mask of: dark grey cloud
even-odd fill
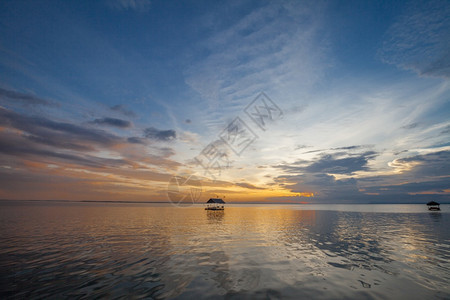
[[[377,155],[377,153],[373,151],[369,151],[359,154],[349,154],[344,152],[332,154],[322,154],[315,160],[311,161],[299,160],[293,164],[275,166],[290,173],[319,173],[342,174],[350,175],[357,171],[367,171],[368,167],[367,165],[369,160],[374,159]]]
[[[126,116],[130,117],[134,117],[137,115],[134,112],[128,109],[122,105],[115,105],[110,107],[111,110],[118,112]]]
[[[329,154],[323,155],[318,159],[304,169],[308,172],[332,173],[337,174],[351,174],[357,171],[367,171],[368,169],[367,164],[370,159],[374,159],[377,155],[377,153],[373,151],[367,151],[367,152],[360,154],[342,158],[336,154]]]
[[[173,130],[160,130],[153,127],[149,127],[144,130],[144,136],[152,140],[165,141],[170,141],[175,139],[176,137],[176,132]]]
[[[274,180],[279,183],[279,184],[295,193],[311,192],[315,194],[315,200],[333,202],[341,202],[356,201],[357,202],[362,193],[359,192],[356,179],[352,178],[337,180],[335,176],[321,173],[315,173],[313,174],[308,173],[303,174],[279,176]]]
[[[329,158],[322,156],[313,162],[301,161],[293,166],[281,166],[288,174],[276,177],[275,181],[281,186],[297,193],[308,192],[314,192],[315,196],[312,200],[317,202],[382,203],[423,203],[432,199],[437,201],[450,202],[450,195],[448,195],[450,170],[450,151],[438,151],[433,153],[412,156],[396,160],[395,165],[415,166],[408,171],[398,174],[374,176],[356,179],[352,177],[342,179],[338,179],[333,175],[323,172],[329,170]],[[355,167],[364,168],[364,159],[376,154],[370,153],[362,153],[356,161],[343,161],[339,159],[334,161],[340,168],[344,162],[349,171]]]
[[[11,102],[11,101],[18,102],[19,102],[24,105],[36,105],[53,106],[57,106],[57,104],[45,99],[32,95],[14,91],[4,89],[0,88],[0,98],[1,100]]]
[[[337,174],[351,176],[354,172],[361,171],[369,171],[368,162],[379,154],[373,151],[368,151],[360,153],[351,153],[366,146],[358,146],[350,146],[333,148],[326,151],[340,151],[331,154],[324,152],[319,155],[313,161],[299,160],[292,164],[286,164],[275,166],[287,172],[287,174],[274,179],[279,185],[296,193],[314,193],[314,201],[325,202],[346,202],[357,201],[366,196],[358,190],[357,180],[351,177],[338,180],[333,174]]]
[[[45,143],[51,146],[59,146],[65,148],[65,145],[71,149],[82,149],[87,144],[105,146],[110,146],[122,142],[122,138],[119,137],[102,130],[87,128],[74,124],[63,122],[58,122],[42,117],[30,116],[22,115],[10,110],[5,109],[0,107],[0,126],[4,126],[18,129],[25,132],[30,139],[36,142]]]
[[[27,171],[30,167],[38,169],[48,164],[60,166],[62,172],[54,172],[55,179],[65,175],[64,168],[98,169],[115,174],[120,172],[128,177],[135,176],[142,176],[142,170],[146,169],[148,165],[152,165],[173,170],[182,164],[167,158],[175,153],[173,149],[166,147],[156,148],[149,152],[138,150],[139,145],[124,147],[128,144],[148,144],[145,138],[132,137],[128,138],[118,136],[105,131],[65,122],[60,122],[41,117],[23,115],[7,109],[0,107],[0,127],[4,127],[0,132],[0,165],[9,166],[2,172],[19,172],[25,177],[34,175]],[[94,154],[103,149],[108,149],[118,154],[119,158],[109,158]],[[22,184],[22,189],[30,189],[30,184]],[[84,180],[71,176],[73,180]],[[164,174],[154,173],[157,177]]]
[[[450,176],[450,151],[439,151],[437,152],[431,153],[423,155],[418,155],[405,158],[397,160],[398,163],[419,162],[417,163],[421,163],[415,167],[411,172],[412,176],[419,178],[423,178],[426,176]]]
[[[440,151],[423,155],[418,155],[396,160],[396,164],[408,164],[415,163],[412,169],[397,175],[383,176],[379,176],[359,179],[360,183],[365,186],[365,192],[379,194],[382,198],[405,202],[427,202],[431,200],[447,202],[450,203],[450,196],[448,193],[450,186],[449,175],[450,177],[450,151]]]
[[[146,143],[145,139],[138,137],[128,137],[127,139],[128,143],[135,144],[146,144]]]
[[[338,147],[326,149],[321,149],[311,150],[304,152],[305,154],[323,152],[330,152],[344,150],[360,150],[366,148],[371,148],[374,146],[372,145],[354,145],[350,146]],[[296,150],[304,148],[309,148],[313,146],[309,146],[301,145],[302,146],[298,146],[294,149]]]
[[[367,148],[371,146],[368,145],[354,145],[350,146],[340,147],[334,148],[329,149],[331,150],[355,150],[363,148]]]
[[[128,128],[131,126],[131,122],[124,120],[115,118],[105,117],[104,118],[96,119],[90,123],[94,124],[103,125],[104,125],[116,127],[121,128]]]
[[[393,185],[387,184],[380,186],[376,186],[366,187],[365,190],[367,192],[374,193],[378,193],[386,195],[395,195],[395,196],[417,194],[429,192],[444,193],[444,190],[448,189],[448,180],[436,178],[436,179],[428,181],[418,182],[413,182]]]
[[[103,168],[114,166],[120,166],[129,164],[126,160],[120,159],[110,159],[95,157],[95,156],[77,153],[70,153],[66,152],[61,149],[50,148],[43,147],[36,144],[30,139],[25,139],[20,136],[9,134],[4,134],[3,131],[0,135],[0,153],[20,157],[26,157],[48,162],[53,161],[66,162],[88,167]]]
[[[323,149],[318,149],[316,150],[311,150],[304,152],[305,154],[314,153],[326,151]]]

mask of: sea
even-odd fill
[[[201,204],[182,207],[169,204],[159,204],[22,201],[0,201],[0,299],[7,299],[205,299],[450,299],[450,205],[441,205],[441,212],[430,212],[425,205],[392,205],[228,204],[224,211],[206,211]]]

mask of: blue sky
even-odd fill
[[[0,6],[0,159],[0,198],[31,199],[167,201],[167,186],[172,176],[197,176],[202,184],[204,196],[223,194],[236,201],[353,202],[423,202],[429,199],[450,202],[449,172],[450,96],[450,5],[448,1],[257,1],[190,1],[107,0],[101,1],[1,1]],[[245,109],[262,91],[282,111],[282,115],[263,130],[245,113]],[[237,116],[256,138],[238,155],[220,139],[221,134]],[[217,145],[227,158],[227,166],[215,167],[213,176],[194,160],[209,146]]]

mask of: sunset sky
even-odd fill
[[[172,176],[191,177],[202,187],[201,202],[215,195],[226,196],[229,202],[251,201],[328,203],[421,203],[429,201],[450,202],[450,17],[450,1],[168,1],[146,0],[64,1],[15,1],[0,1],[0,199],[143,201],[170,201],[167,194]],[[227,144],[231,126],[237,122],[241,141],[238,150]],[[210,149],[221,149],[219,165],[216,156]],[[213,156],[207,167],[198,164]],[[259,109],[262,117],[255,116],[253,109]],[[263,126],[257,121],[266,118]]]

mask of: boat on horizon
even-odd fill
[[[220,198],[210,198],[206,203],[205,211],[206,210],[224,210],[224,206],[225,202]]]
[[[440,204],[434,201],[431,201],[427,203],[428,209],[428,210],[433,211],[440,211]]]

